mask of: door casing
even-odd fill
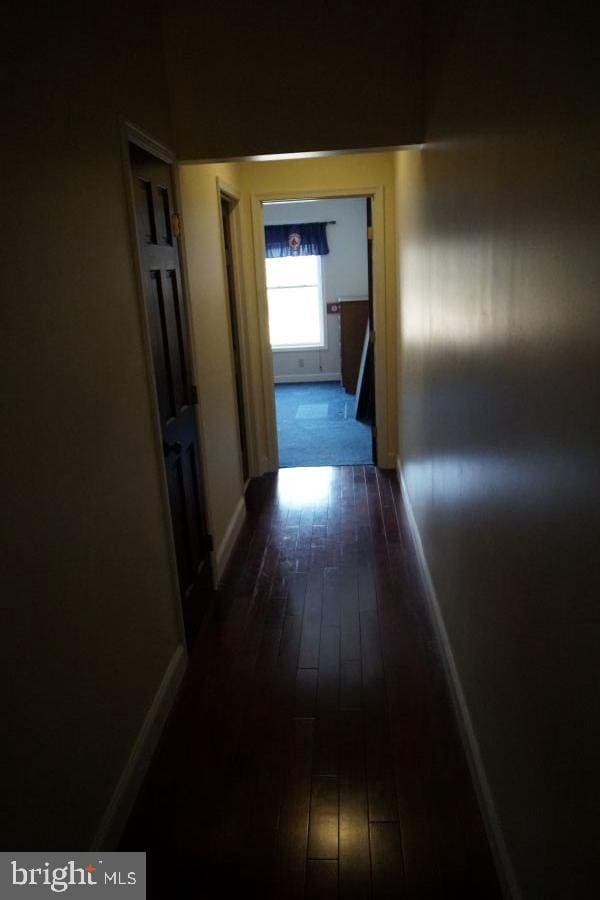
[[[240,234],[241,230],[240,213],[241,196],[237,190],[221,178],[217,176],[216,181],[217,198],[220,209],[221,198],[225,197],[230,206],[229,222],[234,276],[236,290],[234,298],[237,323],[243,403],[242,415],[244,420],[249,476],[245,481],[244,488],[248,485],[250,477],[256,473],[254,432],[250,425],[252,417],[249,399],[251,395],[251,381],[249,375],[248,331],[246,318],[247,314],[247,304],[242,301],[245,296]],[[224,237],[221,232],[222,259],[224,284],[227,283]],[[227,313],[230,335],[233,327],[230,316],[230,310],[228,304]],[[232,338],[232,361],[235,365]],[[240,446],[240,470],[242,470],[241,451]],[[239,403],[236,390],[236,403]]]
[[[159,483],[165,526],[165,532],[173,592],[173,611],[178,634],[185,653],[186,639],[181,601],[176,552],[172,524],[164,457],[163,441],[156,390],[150,331],[144,298],[143,269],[138,242],[132,172],[129,149],[130,143],[141,148],[171,166],[176,206],[181,211],[181,201],[176,158],[172,151],[129,120],[122,118],[120,122],[122,158],[129,219],[131,242],[138,296],[140,323],[152,420],[153,441],[159,476]],[[195,345],[193,326],[189,310],[189,296],[184,233],[178,241],[181,260],[181,284],[191,352],[189,364],[193,381],[197,384],[193,349]],[[195,412],[197,430],[202,448],[203,440],[200,412],[201,398],[199,397]],[[212,534],[210,509],[205,502],[205,512],[208,530]],[[211,570],[214,584],[217,571],[213,552],[211,556]],[[203,456],[201,451],[199,461],[204,482],[206,478]]]
[[[279,191],[275,193],[259,193],[251,195],[253,237],[254,241],[259,349],[263,390],[262,395],[265,429],[262,471],[273,471],[279,467],[272,355],[269,337],[267,292],[264,260],[265,254],[264,223],[262,205],[263,201],[277,201],[312,199],[371,198],[373,221],[373,311],[375,338],[375,398],[377,441],[377,464],[385,468],[388,464],[389,447],[388,434],[388,367],[386,341],[386,288],[384,190],[382,185],[361,188]]]

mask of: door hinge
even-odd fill
[[[198,405],[198,394],[196,385],[192,384],[190,387],[190,401],[191,405]]]
[[[367,229],[367,238],[368,240],[372,240],[373,238],[373,226],[368,226]]]
[[[370,342],[374,347],[376,340],[376,333],[375,331],[371,331],[370,336]]]
[[[179,239],[181,235],[182,229],[182,225],[181,218],[179,214],[174,212],[171,216],[171,229],[173,238]]]
[[[213,552],[214,550],[214,545],[213,538],[212,534],[206,534],[205,539],[205,544],[207,552]]]

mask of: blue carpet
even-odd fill
[[[338,382],[316,382],[296,384],[276,384],[275,390],[280,467],[372,464],[371,428],[354,418],[355,397],[346,393]]]

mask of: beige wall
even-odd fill
[[[201,432],[208,513],[216,551],[220,557],[222,545],[243,493],[237,410],[226,275],[223,253],[219,183],[237,191],[237,166],[224,164],[205,166],[180,166],[179,172],[184,230],[196,374],[199,387]],[[238,284],[238,293],[243,293],[243,284]]]
[[[89,845],[178,641],[175,589],[167,549],[168,524],[160,491],[161,463],[153,429],[152,391],[145,361],[121,157],[119,113],[133,119],[159,139],[170,141],[167,100],[157,47],[160,43],[159,19],[151,2],[138,19],[124,3],[74,5],[70,12],[29,15],[21,8],[12,23],[4,57],[11,52],[10,127],[2,147],[8,153],[3,188],[3,269],[2,334],[4,454],[2,598],[3,722],[1,783],[3,846],[26,849],[79,849]]]
[[[368,4],[308,3],[301,8],[288,0],[265,0],[259,3],[224,0],[217,4],[199,3],[194,0],[170,0],[164,4],[167,59],[177,154],[182,160],[215,159],[255,154],[397,146],[422,139],[422,78],[420,2],[405,0],[400,4],[377,0]]]
[[[598,444],[600,303],[598,136],[591,24],[508,3],[465,13],[431,90],[426,148],[397,154],[402,353],[400,441],[403,470],[472,723],[514,871],[514,881],[525,898],[588,898],[597,884],[598,686]]]

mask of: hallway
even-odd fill
[[[226,581],[196,643],[179,699],[120,848],[149,850],[150,896],[316,898],[498,898],[500,893],[444,681],[442,668],[418,584],[395,474],[366,466],[288,470],[253,481],[248,495],[249,515]]]

